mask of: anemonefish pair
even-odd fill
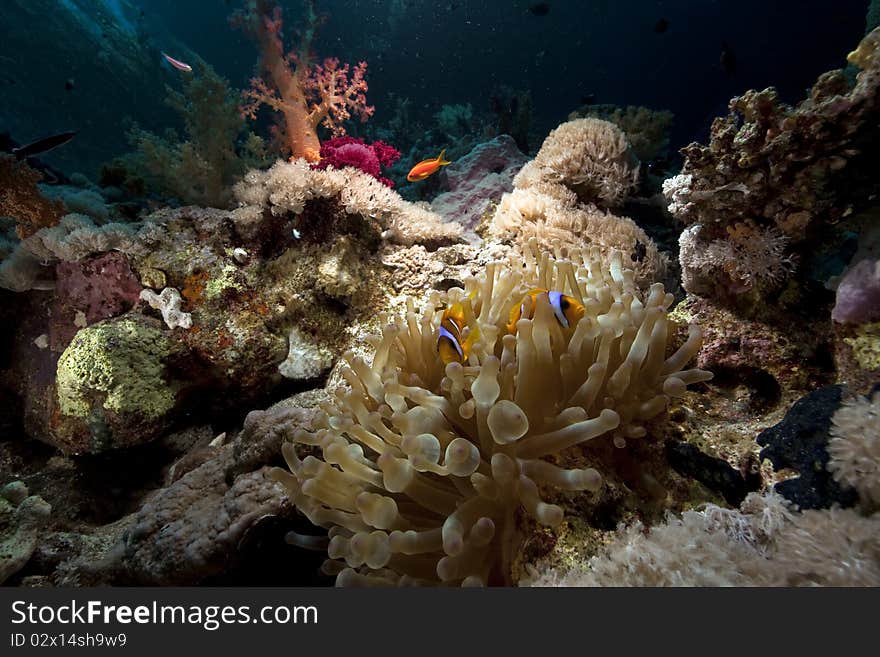
[[[410,171],[407,176],[407,180],[411,182],[422,181],[437,171],[440,167],[449,165],[451,162],[444,159],[445,153],[445,148],[440,153],[437,158],[433,158],[424,160],[415,165]]]
[[[574,327],[585,314],[584,306],[576,299],[561,292],[538,288],[531,290],[523,297],[522,301],[511,309],[506,329],[509,334],[516,333],[516,324],[521,318],[532,319],[540,299],[546,300],[552,309],[557,322],[565,329]],[[466,325],[462,303],[456,303],[445,310],[441,319],[437,346],[439,355],[444,365],[453,362],[465,362],[473,345],[479,337],[478,331],[474,330],[464,333]]]

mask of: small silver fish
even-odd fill
[[[192,66],[186,63],[176,59],[163,52],[162,53],[163,57],[175,68],[182,71],[187,72],[192,72]]]

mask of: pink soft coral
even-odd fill
[[[312,165],[315,169],[354,167],[372,176],[389,187],[394,187],[394,182],[381,175],[381,167],[387,167],[393,164],[400,156],[400,152],[392,146],[382,141],[377,141],[367,145],[362,139],[344,136],[331,139],[322,144],[320,150],[320,161]]]
[[[367,105],[365,93],[368,89],[365,75],[367,64],[363,61],[352,68],[334,58],[325,59],[322,64],[309,64],[309,48],[318,17],[308,2],[309,22],[298,53],[292,52],[285,56],[282,35],[282,10],[273,0],[249,0],[246,11],[234,17],[234,21],[259,43],[261,54],[260,68],[265,72],[266,78],[256,77],[251,80],[251,88],[244,92],[245,102],[241,108],[242,116],[254,119],[260,106],[266,105],[283,114],[285,123],[284,140],[293,158],[304,158],[315,163],[320,158],[320,141],[317,134],[317,127],[322,124],[336,136],[345,135],[343,122],[355,116],[364,121],[374,113],[374,107]]]

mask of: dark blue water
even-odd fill
[[[371,101],[377,105],[377,119],[382,119],[382,97],[391,92],[407,96],[430,114],[444,104],[471,103],[476,107],[486,104],[486,90],[498,84],[531,91],[538,122],[551,129],[579,105],[583,95],[595,94],[597,103],[638,104],[673,111],[677,118],[676,142],[695,137],[706,118],[722,110],[731,96],[750,88],[776,87],[794,102],[821,72],[842,66],[844,55],[856,45],[865,28],[866,2],[857,0],[668,0],[556,0],[545,17],[528,12],[531,1],[321,0],[318,5],[328,18],[317,39],[318,51],[348,60],[366,60],[370,66]],[[226,15],[235,2],[188,2],[177,0],[142,0],[141,4],[164,18],[173,32],[234,81],[246,80],[253,67],[253,46],[226,26]],[[736,72],[728,77],[720,68],[721,42],[726,41],[737,56]],[[664,34],[652,30],[661,17],[670,25]],[[291,17],[297,15],[298,2],[283,2]]]
[[[867,3],[863,0],[662,0],[553,0],[545,16],[530,12],[531,0],[317,0],[317,7],[325,19],[315,43],[318,56],[368,62],[369,102],[376,106],[375,124],[389,120],[391,94],[409,99],[421,123],[428,124],[442,104],[471,104],[477,112],[487,112],[490,93],[501,85],[532,94],[534,132],[545,134],[590,96],[597,102],[672,110],[676,117],[671,142],[676,148],[694,139],[704,140],[712,117],[724,113],[728,98],[749,89],[775,85],[787,100],[797,101],[820,73],[845,65],[845,56],[864,34]],[[235,0],[3,0],[0,15],[0,93],[16,100],[0,107],[0,132],[10,131],[19,142],[59,129],[83,130],[79,155],[86,169],[127,146],[118,126],[128,115],[154,131],[174,124],[177,118],[162,105],[161,89],[176,79],[159,60],[151,62],[156,84],[145,82],[126,88],[126,66],[113,65],[114,74],[90,82],[89,56],[101,57],[100,48],[79,50],[58,33],[24,21],[17,6],[40,6],[45,13],[80,3],[103,3],[120,15],[137,15],[138,40],[149,45],[150,56],[185,46],[211,64],[237,88],[245,87],[258,58],[254,44],[229,25],[228,17],[241,3]],[[300,1],[283,1],[289,41],[303,11]],[[736,69],[726,73],[718,62],[724,42],[736,57]],[[76,165],[73,154],[51,156],[67,167]],[[75,92],[60,91],[67,77],[78,78]],[[669,28],[660,34],[653,29],[661,17]]]

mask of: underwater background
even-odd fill
[[[546,16],[529,12],[530,2],[452,2],[328,0],[318,6],[326,18],[315,39],[316,50],[352,62],[364,60],[369,64],[370,101],[378,108],[373,122],[383,125],[392,120],[395,97],[409,101],[414,119],[428,129],[443,105],[471,105],[476,114],[491,117],[490,95],[508,90],[530,92],[535,135],[545,134],[585,101],[671,110],[676,117],[671,134],[673,144],[684,144],[705,135],[713,117],[723,112],[730,97],[743,89],[776,86],[785,100],[794,101],[821,73],[832,68],[864,28],[866,3],[852,0],[831,3],[820,0],[764,2],[758,0],[634,2],[552,2]],[[1,81],[4,98],[2,127],[21,143],[63,130],[81,130],[77,145],[45,156],[46,162],[93,175],[104,161],[127,151],[122,122],[129,116],[152,132],[181,125],[164,104],[164,85],[176,83],[174,72],[161,58],[161,50],[202,57],[236,88],[244,88],[254,71],[254,48],[243,33],[228,24],[235,2],[36,0],[3,3]],[[735,69],[726,74],[718,60],[725,42],[735,55]],[[303,15],[302,3],[285,2],[290,17]],[[669,25],[662,33],[654,30],[661,19]],[[76,87],[67,91],[64,83],[72,78]],[[26,28],[39,20],[37,31]]]
[[[880,4],[863,0],[465,1],[375,0],[2,0],[0,21],[0,583],[15,586],[170,585],[356,585],[721,586],[880,585],[880,86]]]

